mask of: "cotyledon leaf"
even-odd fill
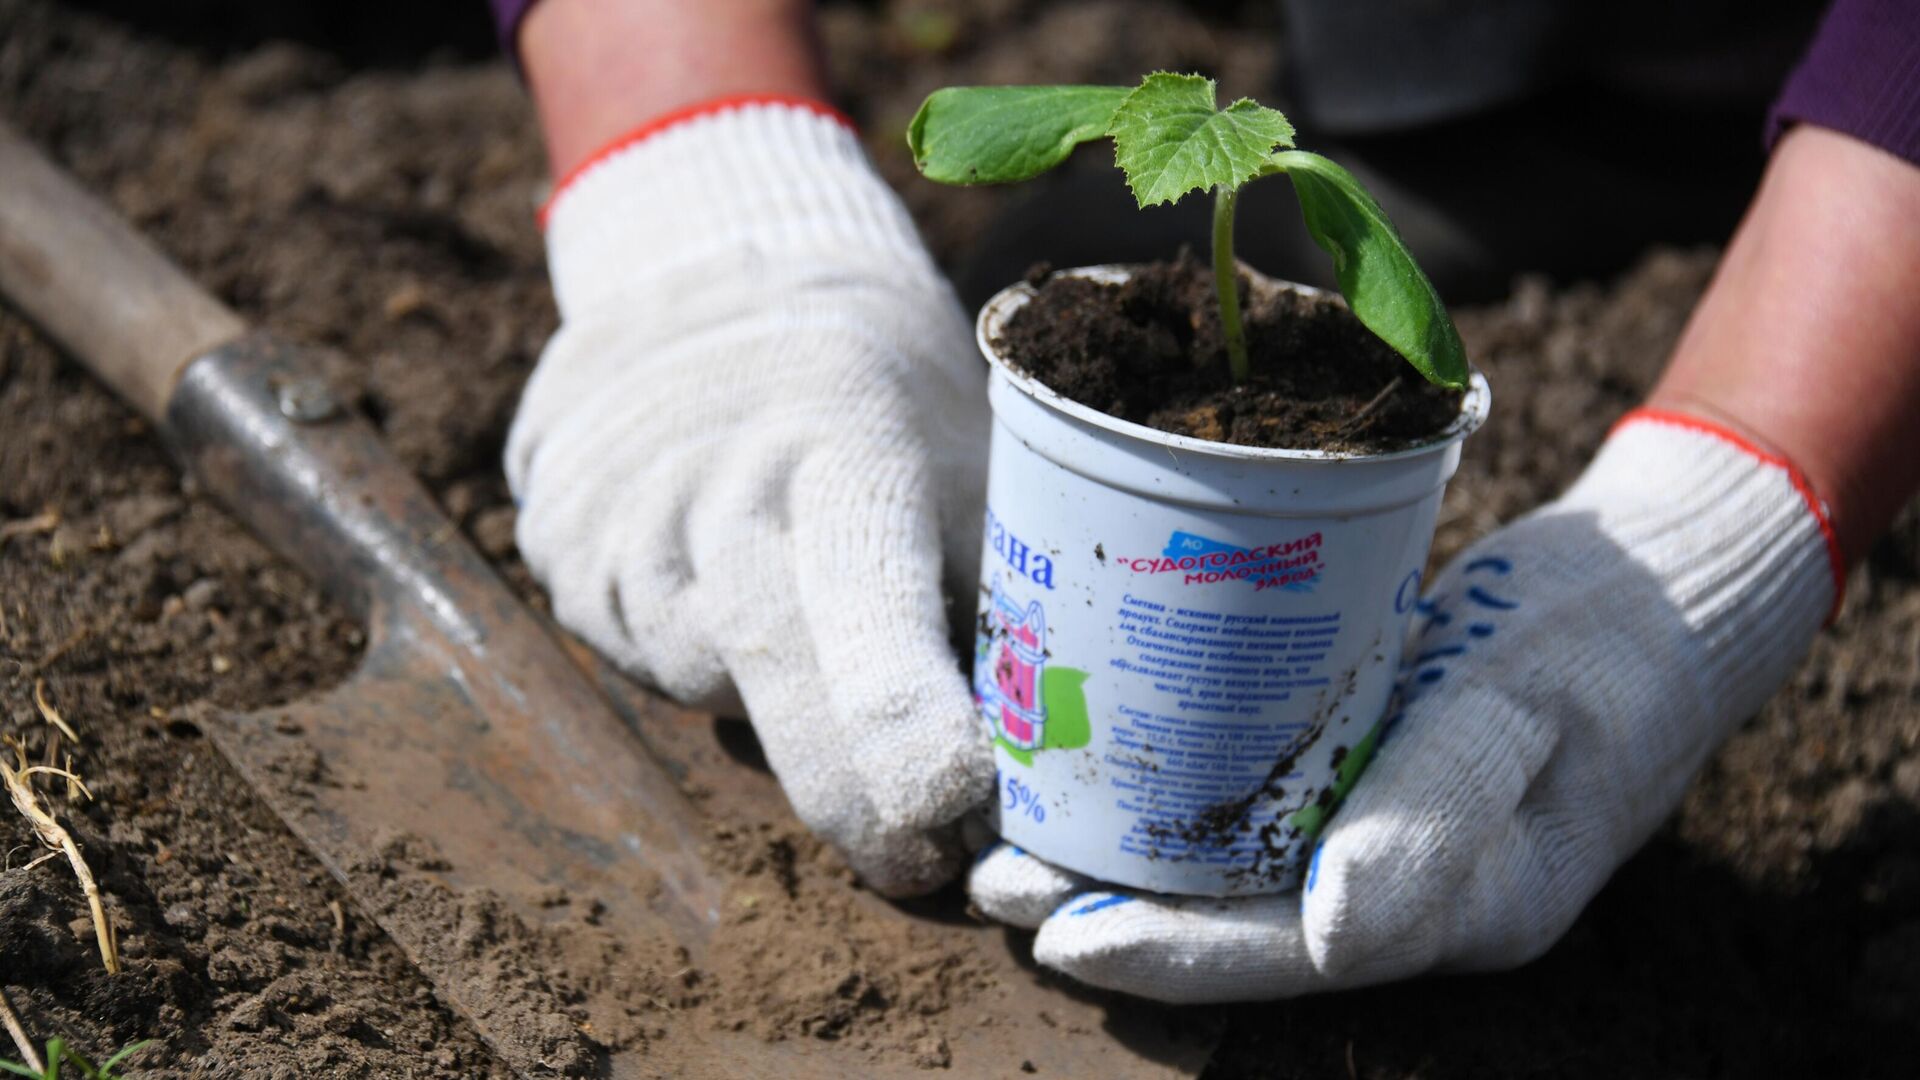
[[[1064,85],[1048,86],[953,87],[935,91],[923,103],[908,128],[908,144],[918,167],[929,179],[950,184],[993,184],[1025,180],[1059,165],[1079,143],[1104,137],[1117,107],[1134,91],[1126,87]]]
[[[1323,156],[1290,149],[1272,155],[1261,175],[1283,172],[1292,180],[1309,231],[1316,243],[1331,256],[1341,292],[1360,321],[1391,346],[1431,382],[1458,389],[1467,386],[1469,370],[1462,341],[1439,296],[1413,258],[1382,209],[1349,171]]]
[[[1243,98],[1223,110],[1216,108],[1215,81],[1198,76],[1158,72],[1150,75],[1122,101],[1112,116],[1109,132],[1115,139],[1115,156],[1141,208],[1176,200],[1192,190],[1220,187],[1233,188],[1259,174],[1276,147],[1292,145],[1293,128],[1282,113]]]

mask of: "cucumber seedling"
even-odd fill
[[[1468,367],[1457,331],[1434,289],[1379,206],[1351,173],[1328,158],[1293,147],[1294,128],[1282,113],[1245,98],[1218,109],[1214,81],[1199,76],[1161,72],[1147,75],[1137,87],[1065,86],[950,87],[929,95],[910,124],[907,138],[917,165],[929,179],[959,185],[1008,183],[1028,179],[1061,164],[1078,144],[1106,137],[1114,139],[1115,159],[1141,208],[1173,202],[1196,190],[1213,190],[1212,261],[1231,373],[1236,384],[1248,379],[1249,365],[1233,256],[1234,213],[1238,192],[1248,181],[1284,173],[1292,182],[1308,229],[1317,245],[1331,256],[1339,286],[1355,316],[1431,382],[1458,389],[1467,386]]]

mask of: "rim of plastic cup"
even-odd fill
[[[1460,441],[1480,427],[1489,412],[1491,389],[1479,368],[1470,366],[1470,379],[1457,417],[1431,441],[1382,454],[1244,446],[1171,433],[1115,417],[1067,398],[1016,367],[992,345],[1001,325],[1036,293],[1032,285],[1020,281],[998,292],[982,306],[976,321],[976,343],[987,360],[1018,389],[1045,406],[1087,424],[1148,443],[1227,459],[1308,462],[1382,462],[1427,455]],[[1113,283],[1126,280],[1133,268],[1119,264],[1103,264],[1059,271],[1055,274]],[[1272,285],[1308,296],[1326,295],[1324,289],[1272,279]]]

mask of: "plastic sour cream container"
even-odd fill
[[[974,682],[980,712],[993,737],[999,775],[992,820],[1001,837],[1053,863],[1113,883],[1167,893],[1221,896],[1280,892],[1298,885],[1314,835],[1369,759],[1393,685],[1445,484],[1457,468],[1462,440],[1486,418],[1490,389],[1476,371],[1457,419],[1429,445],[1378,455],[1250,448],[1175,435],[1117,419],[1065,398],[1010,365],[994,348],[1002,326],[1034,293],[1021,283],[996,294],[978,316],[977,339],[989,362],[993,423]],[[1095,267],[1069,272],[1119,282],[1125,268]]]

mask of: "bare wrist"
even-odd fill
[[[679,0],[542,0],[527,16],[520,30],[520,56],[541,117],[552,175],[562,177],[603,146],[649,120],[683,106],[728,95],[771,94],[824,98],[826,85],[812,27],[812,4],[804,0],[715,0],[692,4]]]
[[[1920,485],[1920,427],[1910,419],[1920,407],[1920,312],[1910,300],[1920,289],[1920,169],[1848,136],[1803,125],[1782,138],[1757,196],[1648,404],[1711,419],[1798,466],[1827,507],[1841,548],[1849,562],[1864,555]]]

